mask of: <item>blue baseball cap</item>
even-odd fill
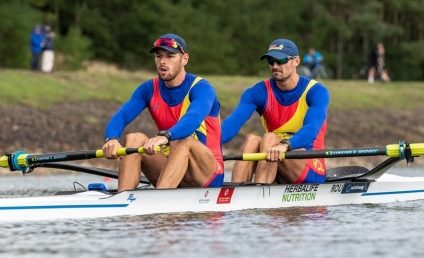
[[[154,42],[153,47],[150,51],[150,53],[154,53],[155,52],[159,49],[163,49],[172,53],[177,53],[179,52],[184,54],[187,53],[187,45],[184,39],[181,37],[175,34],[165,34],[161,36]]]
[[[295,43],[290,40],[286,39],[277,39],[273,41],[272,41],[270,45],[269,44],[268,52],[261,56],[260,60],[262,60],[267,57],[271,57],[277,59],[282,59],[293,56],[298,56],[299,54],[298,49]]]

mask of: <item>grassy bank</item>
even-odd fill
[[[58,72],[51,74],[34,73],[29,71],[15,70],[0,70],[0,105],[8,105],[12,104],[27,105],[40,109],[47,109],[57,103],[93,100],[108,100],[120,103],[128,98],[133,90],[140,82],[151,78],[155,74],[147,72],[131,72],[110,68],[97,68],[86,71],[80,72]],[[329,88],[332,97],[330,110],[361,110],[384,109],[389,110],[422,108],[424,97],[424,82],[395,82],[386,84],[376,83],[371,85],[364,81],[349,81],[327,80],[322,82]],[[245,87],[252,85],[265,78],[261,77],[219,76],[204,76],[217,88],[219,97],[223,107],[231,108],[237,104],[239,96]]]

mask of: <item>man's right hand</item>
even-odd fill
[[[114,159],[118,158],[117,153],[118,149],[123,147],[117,139],[112,139],[108,141],[103,145],[103,150],[104,154],[107,159]]]
[[[275,146],[268,149],[267,152],[266,160],[275,162],[283,160],[282,159],[282,154],[288,151],[289,148],[287,143],[280,143]]]

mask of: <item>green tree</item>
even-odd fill
[[[90,58],[92,54],[90,48],[91,43],[89,39],[82,35],[80,28],[75,26],[70,28],[68,34],[60,39],[57,43],[57,50],[63,54],[63,58],[62,68],[68,70],[76,70],[80,69],[84,67],[84,62]]]
[[[27,3],[20,1],[2,1],[0,4],[0,17],[2,17],[0,24],[0,67],[21,68],[29,68],[30,59],[31,57],[30,38],[30,34],[33,28],[33,26],[39,23],[41,15],[38,11],[30,7]]]

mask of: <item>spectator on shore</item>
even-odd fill
[[[44,40],[41,63],[41,70],[46,73],[49,73],[53,71],[54,65],[54,39],[55,35],[50,26],[46,25],[44,28],[43,32],[44,36]]]
[[[383,43],[379,42],[374,48],[370,54],[369,59],[368,80],[369,83],[374,83],[375,77],[376,74],[383,82],[390,82],[390,78],[385,68],[385,57],[384,59],[385,49]]]
[[[302,61],[304,66],[306,67],[308,71],[306,75],[308,77],[313,79],[318,78],[326,78],[327,76],[325,69],[323,65],[324,58],[322,54],[311,47],[309,49],[307,54],[305,54]]]
[[[36,25],[31,33],[30,42],[32,55],[31,62],[31,69],[34,71],[39,71],[40,69],[40,59],[42,52],[44,41],[44,36],[42,32],[42,29],[40,25]]]

